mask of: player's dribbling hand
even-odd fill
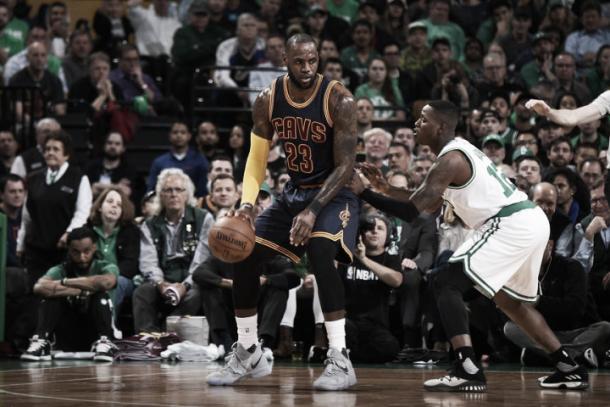
[[[308,241],[312,230],[316,220],[316,215],[309,209],[305,209],[298,214],[293,220],[292,226],[290,232],[290,243],[294,246],[305,245]]]
[[[525,107],[537,113],[538,115],[543,116],[547,116],[550,112],[551,108],[549,107],[547,103],[542,100],[533,99],[529,99],[525,104]]]
[[[254,222],[255,216],[254,207],[247,205],[242,205],[239,209],[235,210],[231,210],[227,212],[225,216],[237,216],[249,223],[253,230],[255,229]]]
[[[369,163],[361,163],[358,165],[358,169],[361,173],[370,183],[373,188],[382,193],[386,193],[389,188],[389,185],[384,177],[382,173],[378,168],[373,165]]]

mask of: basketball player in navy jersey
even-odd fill
[[[271,373],[271,366],[264,356],[257,337],[257,304],[260,264],[279,253],[297,262],[306,251],[319,287],[319,294],[329,341],[329,347],[324,372],[314,383],[314,388],[325,390],[343,390],[356,383],[355,373],[345,348],[345,306],[344,289],[334,261],[350,263],[357,236],[359,204],[357,197],[345,186],[351,178],[356,154],[356,108],[353,96],[340,82],[327,80],[317,73],[319,58],[314,40],[306,34],[298,34],[287,40],[285,59],[289,74],[277,78],[270,87],[262,91],[253,105],[253,128],[251,136],[251,146],[245,169],[241,208],[227,216],[239,216],[253,224],[254,215],[253,206],[264,178],[272,136],[277,133],[286,157],[286,166],[291,179],[286,185],[280,198],[255,220],[256,244],[252,255],[241,263],[236,264],[233,286],[233,293],[238,336],[233,352],[225,367],[208,375],[207,382],[212,385],[230,385],[245,377],[261,377]]]

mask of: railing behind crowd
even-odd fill
[[[39,87],[4,87],[0,89],[0,128],[10,130],[16,137],[22,148],[25,149],[35,144],[35,134],[34,127],[36,120],[45,117],[49,111],[46,98]]]

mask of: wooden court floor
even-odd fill
[[[439,368],[429,369],[369,367],[357,367],[358,385],[348,392],[321,392],[312,390],[311,382],[322,370],[321,366],[310,367],[306,365],[275,364],[273,375],[260,379],[246,381],[235,387],[208,387],[204,381],[206,374],[220,365],[214,364],[191,363],[167,364],[155,362],[140,362],[105,364],[94,364],[90,362],[47,362],[30,364],[0,361],[0,406],[88,406],[105,405],[144,406],[215,406],[260,407],[274,406],[289,407],[309,406],[340,407],[367,406],[379,407],[392,406],[422,406],[445,407],[480,406],[516,406],[520,407],[539,406],[610,406],[610,371],[591,372],[591,388],[585,392],[540,390],[535,381],[542,371],[523,371],[516,366],[500,370],[488,369],[489,391],[485,394],[463,394],[429,393],[422,389],[422,381],[444,372]]]

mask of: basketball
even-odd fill
[[[255,244],[255,234],[248,222],[239,217],[235,216],[228,217],[226,216],[217,220],[213,227],[210,230],[208,240],[209,247],[213,255],[219,259],[227,263],[234,263],[242,261],[249,256],[253,249]]]

